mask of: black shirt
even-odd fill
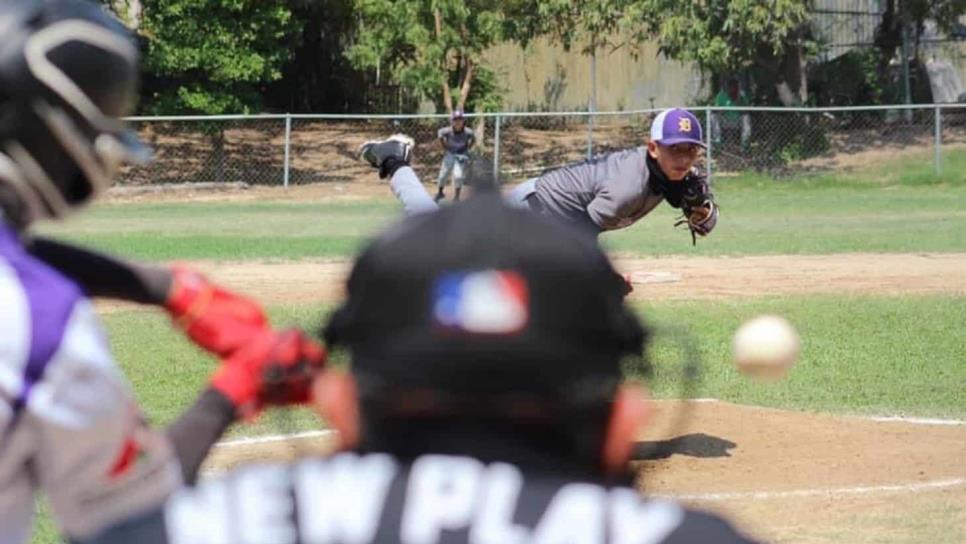
[[[611,486],[601,481],[574,478],[542,468],[499,462],[485,463],[469,456],[425,455],[406,463],[388,454],[341,454],[328,459],[307,459],[292,465],[255,465],[234,472],[227,476],[178,493],[170,499],[164,511],[111,530],[96,541],[104,543],[136,542],[227,543],[291,543],[534,544],[676,543],[695,542],[738,543],[750,542],[717,516],[686,509],[673,501],[646,499],[630,486]]]

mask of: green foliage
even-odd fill
[[[280,79],[282,66],[290,57],[292,37],[302,23],[294,19],[285,0],[148,0],[144,6],[144,18],[140,30],[146,41],[145,67],[148,73],[146,89],[150,96],[145,106],[154,112],[215,114],[226,113],[252,113],[260,108],[259,91],[262,84]]]
[[[779,127],[766,127],[762,139],[770,145],[770,149],[764,150],[765,153],[778,158],[784,164],[817,156],[828,151],[831,145],[827,133],[827,128],[818,117],[795,116],[790,118]]]
[[[442,107],[448,107],[440,92],[443,84],[447,85],[451,94],[457,97],[465,84],[469,89],[467,104],[476,108],[494,101],[495,86],[476,88],[472,86],[482,52],[503,39],[503,14],[500,4],[481,0],[437,0],[430,2],[418,0],[354,0],[358,23],[352,43],[345,55],[355,68],[375,71],[377,83],[391,81],[402,85],[416,97],[435,100]]]
[[[503,102],[502,98],[506,89],[501,86],[496,73],[492,70],[485,66],[478,66],[475,72],[473,88],[470,96],[471,100],[470,104],[475,112],[500,112],[503,106]]]
[[[630,0],[518,0],[508,2],[508,9],[512,15],[506,26],[506,35],[525,45],[535,37],[546,35],[560,43],[569,50],[576,41],[584,43],[583,53],[590,54],[597,48],[608,45],[616,47],[620,45],[609,41],[617,37],[616,31],[625,14],[634,3]]]
[[[659,206],[649,217],[630,228],[603,235],[600,240],[609,248],[623,254],[647,256],[670,255],[827,254],[861,250],[888,252],[966,252],[966,153],[947,155],[941,179],[930,175],[929,150],[921,156],[906,157],[862,170],[815,178],[793,178],[780,181],[761,175],[715,178],[715,191],[723,216],[713,235],[693,246],[685,230],[672,228],[679,211],[667,206]],[[39,232],[69,239],[126,256],[155,261],[210,259],[228,261],[263,259],[335,258],[352,256],[379,229],[400,217],[402,210],[387,188],[383,199],[352,202],[210,202],[102,204],[63,222],[38,225]]]
[[[695,62],[701,69],[709,73],[723,73],[743,70],[753,65],[763,52],[780,58],[787,48],[801,45],[800,31],[807,22],[809,1],[805,0],[712,0],[705,2],[681,2],[673,0],[641,0],[630,4],[624,22],[625,28],[639,40],[657,39],[662,53],[672,59]]]

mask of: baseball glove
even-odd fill
[[[706,176],[697,172],[690,174],[683,180],[684,190],[681,208],[684,215],[674,226],[687,225],[692,235],[692,241],[695,245],[697,235],[705,236],[711,232],[716,225],[719,212],[708,184]]]

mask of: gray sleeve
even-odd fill
[[[437,138],[440,139],[446,140],[450,130],[449,127],[443,127],[438,130],[437,134]]]
[[[475,134],[474,132],[471,128],[467,127],[465,129],[468,135],[467,149],[469,149],[473,147],[476,141]]]
[[[398,169],[390,179],[390,185],[394,194],[403,205],[406,215],[412,215],[429,212],[437,211],[439,207],[426,190],[411,167],[406,166]]]
[[[193,406],[186,411],[166,429],[166,434],[173,448],[182,470],[182,477],[185,483],[194,485],[201,465],[213,446],[235,420],[235,408],[227,398],[215,389],[206,389],[198,398]]]

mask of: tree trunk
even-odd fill
[[[780,65],[776,90],[783,105],[787,107],[800,106],[806,104],[808,99],[808,91],[806,65],[806,61],[802,45],[803,37],[800,30],[794,36],[780,60]]]
[[[440,60],[442,69],[441,71],[440,82],[442,86],[443,102],[444,107],[448,113],[452,113],[453,109],[453,102],[448,80],[447,76],[448,72],[447,52],[444,51]],[[438,41],[442,33],[442,17],[439,9],[434,9],[434,18],[435,35]]]
[[[886,7],[882,15],[880,22],[875,31],[874,44],[879,51],[878,66],[878,74],[884,74],[888,73],[889,64],[901,44],[902,36],[902,18],[897,9],[897,4],[895,0],[886,0]]]
[[[800,106],[808,102],[808,75],[806,71],[805,53],[802,47],[804,29],[801,29],[789,36],[789,42],[781,56],[777,58],[770,47],[759,47],[756,63],[764,73],[775,78],[768,77],[767,85],[775,85],[775,91],[781,104],[788,108]]]
[[[485,149],[486,145],[486,136],[485,132],[486,126],[486,118],[481,116],[476,118],[473,130],[474,130],[474,136],[476,140],[476,148]]]
[[[472,81],[474,74],[474,69],[475,65],[470,57],[464,57],[466,66],[465,73],[464,71],[460,89],[459,104],[459,109],[464,109],[469,94],[471,89]]]

